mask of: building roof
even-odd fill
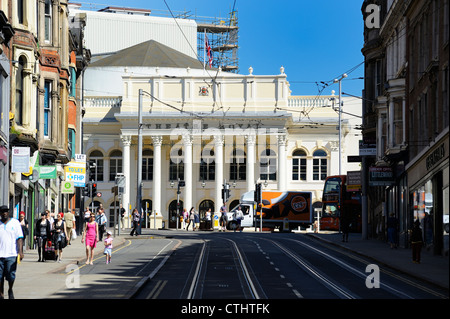
[[[115,53],[107,57],[90,64],[89,67],[129,66],[148,67],[162,67],[181,68],[202,69],[204,65],[200,61],[180,52],[154,40],[149,40],[122,50]]]

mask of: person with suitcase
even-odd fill
[[[38,249],[38,253],[39,257],[38,262],[45,262],[46,258],[45,257],[45,250],[47,242],[47,239],[51,238],[51,230],[50,223],[47,219],[47,215],[45,212],[41,213],[41,219],[37,220],[36,227],[34,239],[37,243]]]

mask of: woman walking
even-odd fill
[[[130,236],[134,236],[132,235],[138,236],[138,228],[140,220],[140,215],[137,208],[135,208],[132,213],[133,227],[131,231]]]
[[[37,242],[38,248],[38,255],[39,257],[38,262],[44,262],[45,260],[45,246],[47,242],[51,235],[51,231],[50,222],[46,219],[47,213],[43,212],[42,214],[41,212],[41,219],[37,221],[36,226],[36,230],[34,238]]]
[[[54,224],[54,233],[55,239],[54,237],[55,247],[55,252],[57,255],[57,262],[61,262],[62,256],[63,248],[65,248],[67,243],[67,235],[65,222],[62,219],[63,215],[64,214],[60,213],[57,215],[57,219]]]
[[[95,220],[95,214],[91,213],[89,222],[85,224],[85,226],[82,237],[82,244],[85,240],[86,246],[86,264],[93,264],[94,248],[95,248],[98,241],[99,237],[98,225]]]
[[[188,230],[190,225],[192,224],[192,229],[194,232],[195,228],[195,216],[194,207],[192,207],[189,212],[189,222],[186,228],[186,230]]]

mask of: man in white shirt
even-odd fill
[[[241,232],[242,232],[241,222],[244,217],[242,210],[240,205],[236,210],[234,214],[234,218],[237,223],[237,226],[234,230],[235,232],[237,227]]]
[[[9,299],[14,299],[14,295],[12,290],[15,279],[15,275],[17,266],[18,253],[21,261],[24,257],[23,250],[23,234],[20,222],[16,219],[10,218],[8,206],[2,205],[4,206],[0,206],[0,279],[0,299],[4,299],[4,280],[8,280],[9,287],[8,291]]]

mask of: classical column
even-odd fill
[[[161,194],[162,190],[161,177],[161,173],[162,169],[161,164],[161,154],[162,136],[152,136],[153,144],[154,148],[153,155],[153,174],[152,205],[152,210],[158,214],[162,214],[161,207]]]
[[[125,177],[125,184],[124,191],[122,195],[122,204],[125,209],[127,213],[126,216],[129,216],[131,213],[129,205],[130,205],[130,197],[131,179],[130,168],[131,164],[130,159],[130,154],[131,136],[127,135],[122,136],[123,150],[123,173]],[[125,219],[126,224],[127,222],[127,227],[130,227],[129,219]]]
[[[221,135],[214,136],[215,150],[215,207],[215,213],[218,213],[223,203],[222,194],[222,185],[224,177],[223,174],[224,169],[223,164],[223,153],[224,137]]]
[[[278,170],[277,174],[278,184],[278,190],[281,191],[286,191],[287,189],[287,176],[286,163],[287,159],[286,152],[287,141],[287,137],[284,133],[283,135],[278,135],[277,137],[278,149]]]
[[[184,207],[189,211],[192,206],[192,164],[193,166],[192,159],[192,150],[193,140],[191,135],[186,134],[183,135],[184,153],[184,178],[185,182],[184,195]]]
[[[246,158],[247,156],[246,165],[246,170],[247,188],[247,192],[250,191],[255,190],[255,175],[254,171],[255,163],[255,151],[256,139],[256,135],[247,135],[245,136],[247,143],[247,151]]]

